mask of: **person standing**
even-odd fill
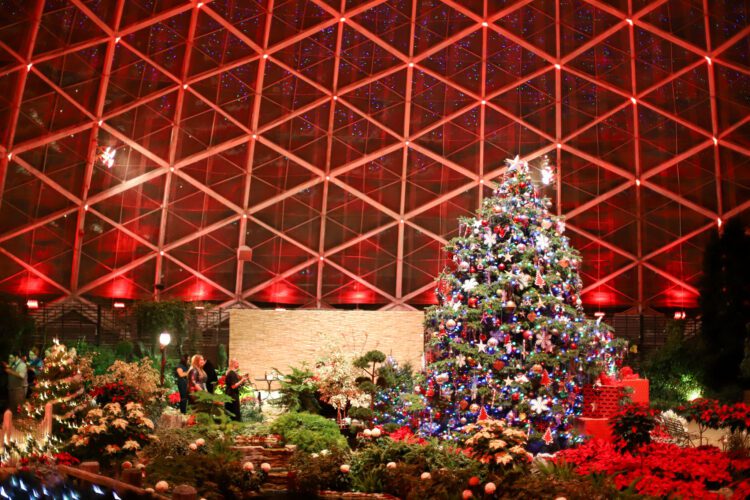
[[[190,394],[200,391],[206,391],[206,385],[207,375],[203,368],[205,364],[205,360],[200,354],[196,354],[191,359],[191,366],[188,372],[188,389]]]
[[[189,397],[188,383],[189,385],[188,376],[188,372],[189,356],[184,353],[181,357],[179,362],[175,369],[175,373],[180,400],[179,405],[181,413],[185,414],[187,410],[187,405]]]
[[[206,389],[209,393],[213,394],[216,387],[218,383],[218,375],[215,368],[210,360],[205,360],[204,370],[207,376],[206,383]]]
[[[225,391],[226,395],[232,398],[232,401],[225,403],[226,410],[232,414],[232,420],[241,421],[240,390],[247,380],[247,375],[243,376],[240,376],[239,371],[239,362],[235,359],[231,359],[229,362],[229,369],[226,374],[225,381]]]
[[[27,365],[23,360],[19,352],[14,352],[9,357],[9,363],[4,363],[4,368],[8,376],[8,394],[9,408],[13,413],[17,413],[25,401],[28,388],[28,380]]]
[[[37,378],[43,367],[43,361],[40,355],[40,351],[38,347],[34,346],[30,350],[26,359],[27,371],[27,380],[28,388],[26,396],[28,398],[30,397]]]

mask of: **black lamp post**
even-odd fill
[[[162,332],[159,337],[159,341],[161,353],[161,362],[160,381],[162,388],[164,385],[164,375],[166,363],[166,348],[171,341],[171,335],[166,332]]]

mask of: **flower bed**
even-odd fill
[[[659,497],[679,496],[686,498],[723,498],[715,491],[733,483],[733,473],[739,472],[743,462],[733,460],[726,454],[714,447],[683,448],[669,443],[651,443],[640,448],[637,454],[619,453],[612,443],[601,441],[592,441],[577,448],[562,451],[555,456],[555,463],[570,463],[578,475],[601,474],[613,477],[615,484],[621,491],[631,486],[638,494]]]

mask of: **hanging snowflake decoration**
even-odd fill
[[[473,289],[477,287],[479,283],[478,283],[476,279],[472,278],[470,278],[470,279],[464,282],[461,287],[463,291],[468,292],[472,291]]]
[[[549,406],[547,405],[545,400],[541,397],[538,397],[529,401],[530,405],[531,411],[535,412],[537,415],[550,410]]]

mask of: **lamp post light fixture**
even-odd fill
[[[163,388],[164,385],[164,375],[166,363],[166,347],[170,344],[171,340],[171,335],[167,332],[162,332],[159,337],[159,341],[161,353],[161,364],[160,379],[160,383]]]

